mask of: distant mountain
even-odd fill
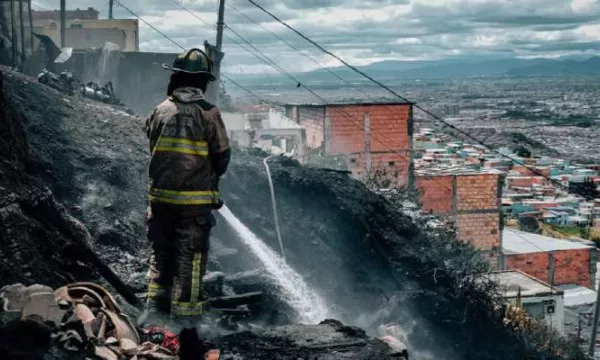
[[[427,61],[383,61],[364,66],[356,66],[362,71],[380,81],[387,82],[401,79],[454,78],[511,76],[515,77],[530,76],[567,76],[600,75],[600,57],[587,58],[545,59],[517,59],[513,58],[480,60],[482,58]],[[343,66],[292,74],[305,84],[335,87],[341,85],[340,77],[347,81],[358,83],[367,81],[361,75],[346,67]],[[278,74],[241,74],[235,76],[235,79],[251,86],[258,85],[283,85],[291,83],[289,77]]]
[[[600,57],[593,57],[584,61],[567,60],[547,62],[540,64],[515,68],[508,71],[506,75],[513,76],[542,76],[565,75],[600,75]]]
[[[445,78],[468,77],[515,76],[524,76],[537,75],[542,76],[557,75],[600,75],[600,57],[594,57],[586,60],[540,59],[509,59],[491,60],[475,62],[462,60],[426,62],[399,62],[389,61],[377,63],[359,68],[372,76],[384,78],[392,76],[401,76],[407,78]],[[311,75],[322,74],[327,70],[318,70],[311,73]],[[351,71],[350,69],[339,70],[340,74]]]

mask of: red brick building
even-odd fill
[[[514,269],[519,270],[552,285],[562,285],[575,284],[593,289],[593,281],[596,270],[596,260],[595,247],[577,242],[557,239],[507,228],[503,232],[503,249],[505,269],[510,270]]]
[[[319,152],[327,156],[339,156],[343,158],[349,170],[359,177],[376,168],[383,168],[401,183],[410,182],[413,159],[412,153],[413,117],[413,103],[392,103],[329,104],[325,105],[286,105],[286,115],[306,129],[306,145],[309,151]]]
[[[495,267],[501,268],[502,231],[501,206],[502,173],[498,171],[482,172],[464,172],[460,173],[444,172],[435,172],[431,170],[418,170],[416,174],[416,186],[422,193],[422,210],[440,217],[454,224],[459,239],[468,242],[478,249],[482,251]]]

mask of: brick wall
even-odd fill
[[[554,282],[556,285],[569,284],[576,284],[590,288],[590,249],[578,249],[580,250],[559,251],[554,254],[555,260],[555,265]]]
[[[473,213],[469,214],[466,214],[457,214],[455,217],[455,226],[460,240],[468,242],[478,249],[483,250],[488,250],[495,249],[500,250],[501,241],[500,220],[500,213],[482,213],[484,214]]]
[[[408,182],[410,175],[412,152],[412,133],[411,124],[412,104],[363,104],[359,105],[298,106],[294,105],[286,105],[286,114],[306,129],[306,144],[309,149],[315,149],[324,146],[325,154],[335,156],[340,155],[345,156],[348,167],[357,177],[362,178],[369,170],[384,169],[394,184],[404,184]]]
[[[542,252],[538,253],[521,254],[509,255],[504,255],[504,261],[506,270],[512,270],[516,269],[521,271],[540,280],[548,282],[548,276],[549,260],[548,253]]]
[[[323,146],[324,142],[325,107],[297,107],[296,114],[299,125],[305,127],[306,131],[306,135],[307,147],[310,149],[315,149]]]
[[[543,185],[544,183],[544,178],[540,177],[507,177],[506,181],[507,187],[521,187],[528,188],[535,184],[538,185]]]
[[[328,106],[329,126],[329,152],[335,153],[365,152],[365,115],[368,115],[368,119],[370,131],[370,146],[371,152],[387,152],[391,150],[408,150],[410,146],[410,137],[408,129],[411,105],[403,104],[393,105],[384,104],[380,105],[356,105]]]
[[[389,174],[393,183],[400,184],[406,183],[409,178],[411,155],[410,149],[412,145],[410,125],[411,105],[407,104],[383,104],[379,105],[332,105],[327,108],[328,123],[327,134],[327,145],[328,153],[335,154],[357,154],[359,159],[349,166],[357,176],[363,176],[368,170],[383,169]]]
[[[498,174],[479,174],[475,175],[456,176],[457,210],[460,211],[499,210],[498,205]]]
[[[420,175],[416,177],[416,186],[422,193],[421,201],[423,210],[430,213],[447,219],[453,222],[456,229],[458,238],[463,241],[468,242],[478,249],[486,252],[490,261],[497,265],[498,255],[501,250],[501,234],[499,196],[499,174],[481,173],[480,174],[436,175]]]
[[[422,197],[421,198],[422,207],[423,211],[437,215],[451,215],[453,211],[453,175],[446,175],[444,176],[417,176],[416,183],[417,188],[421,190]]]
[[[549,271],[551,256],[554,256],[554,281],[553,285],[558,285],[575,284],[589,288],[591,286],[590,267],[590,249],[576,249],[572,250],[555,251],[553,255],[546,252],[510,255],[505,255],[505,264],[507,270],[517,269],[546,282],[552,282],[549,278]]]

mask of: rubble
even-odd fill
[[[52,344],[63,352],[78,354],[104,360],[125,359],[151,360],[198,359],[202,357],[191,357],[189,353],[203,355],[209,351],[216,352],[211,348],[215,343],[220,347],[221,359],[241,359],[236,355],[241,353],[245,359],[296,359],[303,357],[314,359],[372,359],[408,359],[406,347],[390,333],[381,341],[368,338],[362,330],[345,326],[338,321],[328,320],[318,325],[306,326],[292,325],[278,328],[254,330],[217,336],[206,342],[200,339],[197,334],[187,334],[190,330],[182,330],[179,335],[157,327],[137,328],[123,312],[110,293],[100,286],[92,283],[74,283],[55,290],[38,284],[26,287],[21,284],[10,285],[0,289],[0,300],[3,304],[2,319],[13,318],[6,321],[0,321],[0,333],[11,332],[10,341],[0,341],[0,353],[11,359],[21,356],[28,351],[39,356],[49,352]],[[19,339],[27,339],[27,347],[21,346]],[[222,300],[221,304],[231,305],[229,299]],[[333,348],[337,357],[328,356]]]

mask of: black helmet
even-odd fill
[[[172,66],[165,64],[162,65],[163,68],[169,70],[176,72],[181,72],[191,74],[204,74],[209,75],[210,82],[216,79],[212,73],[212,62],[205,52],[196,48],[190,50],[179,54],[174,61]]]

